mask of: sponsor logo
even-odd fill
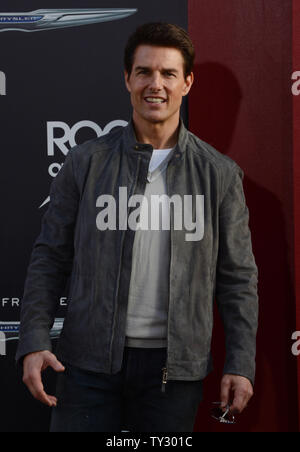
[[[0,308],[6,309],[5,308],[11,309],[14,308],[19,308],[20,306],[20,298],[18,297],[4,297],[0,299]],[[67,298],[65,297],[61,297],[59,300],[59,304],[62,308],[63,307],[67,306]]]
[[[1,96],[5,96],[6,94],[6,76],[4,72],[0,71],[0,94]]]
[[[83,120],[70,127],[65,122],[59,121],[55,121],[47,122],[47,154],[49,158],[55,156],[55,151],[59,150],[65,157],[71,148],[77,145],[76,136],[79,131],[84,128],[89,128],[95,132],[96,138],[108,134],[114,127],[125,127],[129,122],[122,120],[114,120],[108,123],[103,129],[95,122],[87,120]],[[51,177],[56,177],[61,168],[63,163],[54,162],[49,165],[48,172]],[[41,208],[50,202],[50,197],[48,196],[41,204],[38,208]]]
[[[76,135],[80,129],[84,128],[88,128],[92,129],[95,133],[97,137],[108,134],[113,128],[123,126],[121,127],[125,127],[128,123],[123,120],[115,120],[110,122],[102,129],[99,125],[92,121],[87,120],[83,120],[70,127],[66,123],[58,121],[51,122],[47,122],[47,134],[48,150],[47,152],[48,156],[54,156],[55,146],[66,156],[71,148],[77,145],[76,140]],[[58,132],[56,136],[55,131]]]
[[[143,195],[133,195],[127,198],[127,187],[119,187],[118,201],[116,201],[113,195],[105,194],[98,197],[95,206],[103,208],[96,218],[96,225],[98,230],[125,230],[128,228],[135,231],[140,230],[150,230],[154,231],[161,230],[170,230],[170,210],[172,204],[174,223],[174,230],[185,230],[190,232],[185,234],[185,241],[199,241],[203,239],[204,235],[204,195],[183,195],[175,194],[170,197],[166,194],[160,195],[150,195],[150,202],[147,197]],[[128,216],[128,209],[135,208]],[[192,205],[195,198],[195,206]],[[192,220],[195,216],[195,221]]]
[[[33,32],[37,31],[59,29],[78,26],[123,19],[137,12],[137,9],[116,9],[118,8],[110,9],[99,8],[101,9],[44,9],[33,11],[29,13],[0,13],[0,32],[13,31]]]
[[[0,338],[4,339],[4,342],[18,340],[19,338],[20,322],[18,321],[15,322],[11,321],[0,321],[0,332],[1,336]],[[56,318],[53,326],[50,332],[50,338],[53,340],[58,339],[61,333],[63,327],[64,319],[62,318]],[[1,344],[3,341],[2,339]]]

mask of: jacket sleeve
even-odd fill
[[[74,179],[72,155],[73,151],[71,149],[60,171],[52,183],[50,191],[50,202],[47,211],[42,220],[41,231],[34,245],[30,260],[21,306],[21,318],[19,342],[16,357],[17,362],[28,353],[44,350],[51,350],[50,331],[53,325],[60,295],[65,287],[72,268],[73,256],[73,239],[79,199],[78,189]]]
[[[236,165],[231,180],[221,203],[219,213],[219,248],[216,278],[216,299],[218,307],[224,326],[226,341],[226,356],[224,374],[237,374],[248,378],[254,385],[255,373],[256,338],[258,317],[257,270],[252,250],[251,236],[248,224],[249,220],[248,209],[246,205],[242,182],[243,176],[242,170]]]

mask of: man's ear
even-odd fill
[[[125,84],[128,91],[131,92],[130,83],[129,81],[130,77],[127,71],[125,69],[124,74]]]
[[[194,80],[194,73],[192,72],[186,77],[185,82],[185,84],[183,92],[183,96],[186,96],[189,92],[193,84]]]

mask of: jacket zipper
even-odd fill
[[[167,383],[168,371],[166,367],[165,367],[161,370],[163,371],[162,378],[162,383],[161,392],[165,393],[166,385]]]
[[[162,370],[162,380],[161,393],[165,393],[167,383],[168,379],[168,348],[169,328],[169,324],[170,302],[170,280],[171,272],[172,250],[172,228],[171,226],[170,229],[170,261],[169,282],[169,301],[168,312],[167,333],[167,358],[165,366]],[[167,166],[166,175],[167,195],[171,194],[170,193],[169,186],[169,165]],[[170,216],[172,217],[171,208],[170,210]],[[172,226],[172,224],[170,220],[170,225]],[[176,152],[175,150],[172,152]],[[174,225],[174,220],[173,223]]]
[[[119,266],[117,281],[117,288],[115,298],[115,307],[113,321],[112,335],[111,339],[110,350],[110,366],[112,370],[112,366],[113,368],[112,358],[113,344],[115,332],[116,315],[117,307],[118,309],[117,303],[119,292],[119,287],[121,271],[121,266],[122,262],[120,261]],[[138,156],[137,167],[134,183],[129,198],[132,194],[134,194],[137,183],[140,167],[140,162],[141,158],[142,157]],[[123,235],[121,243],[121,259],[122,261],[122,254],[123,246],[125,238],[126,231],[127,230],[123,231]]]

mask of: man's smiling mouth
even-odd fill
[[[162,98],[156,97],[145,97],[144,100],[149,103],[155,104],[159,104],[167,102],[165,101],[167,100]]]

